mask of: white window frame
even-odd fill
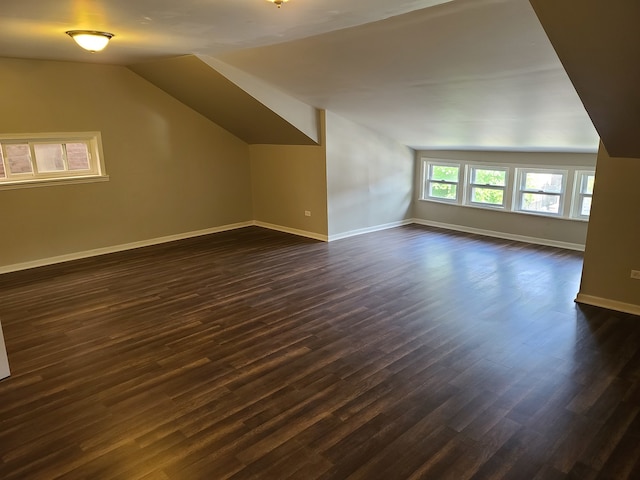
[[[516,179],[514,193],[513,210],[521,213],[557,217],[568,217],[565,207],[567,205],[566,198],[568,174],[567,170],[537,167],[535,168],[516,168]],[[528,189],[524,186],[527,173],[537,173],[558,175],[562,175],[561,192],[553,192],[541,190]],[[523,195],[528,193],[544,195],[557,197],[559,201],[559,205],[558,212],[547,212],[535,210],[527,210],[522,207],[522,201]]]
[[[520,214],[551,217],[577,221],[589,221],[589,216],[580,215],[580,207],[584,198],[594,195],[583,192],[585,175],[595,175],[595,167],[586,165],[576,166],[564,165],[560,166],[556,165],[524,164],[460,160],[440,159],[433,157],[421,156],[422,171],[421,184],[418,199],[424,201],[442,203],[468,208],[476,208]],[[533,211],[520,209],[522,193],[530,193],[526,190],[522,188],[524,180],[523,175],[527,172],[552,173],[563,175],[562,193],[543,192],[560,196],[559,213]],[[473,186],[485,186],[472,183],[475,168],[490,170],[501,170],[506,172],[506,183],[503,207],[500,206],[471,201]],[[447,183],[456,183],[439,181],[429,179],[432,165],[453,166],[459,168],[459,180],[457,184],[457,199],[445,199],[429,196],[430,182]],[[532,190],[531,193],[541,193]],[[500,188],[495,185],[491,188]]]
[[[426,200],[451,204],[460,204],[462,199],[463,187],[465,179],[465,169],[462,163],[446,161],[439,161],[436,159],[424,159],[423,165],[422,199]],[[454,167],[458,168],[458,181],[456,182],[441,180],[432,180],[432,170],[434,166]],[[449,199],[432,196],[430,194],[432,184],[452,185],[456,185],[456,199]]]
[[[572,201],[572,211],[571,216],[577,219],[586,220],[590,219],[590,215],[581,215],[581,209],[584,198],[592,198],[594,193],[587,193],[586,191],[587,180],[589,176],[593,176],[595,181],[595,170],[578,170],[575,172],[574,191]]]
[[[102,151],[101,137],[100,132],[72,132],[69,133],[4,134],[0,136],[1,161],[4,167],[4,177],[0,178],[0,190],[5,189],[19,188],[57,184],[79,183],[108,180],[105,169]],[[39,144],[63,144],[65,170],[52,172],[39,172],[35,155],[35,147]],[[12,144],[27,144],[29,148],[29,153],[32,171],[28,173],[11,173],[6,153],[6,146]],[[89,157],[89,170],[68,170],[66,155],[66,145],[72,143],[85,143]]]
[[[467,181],[465,182],[466,192],[466,204],[472,206],[484,208],[504,210],[509,204],[509,200],[511,196],[510,168],[508,166],[500,165],[475,163],[467,165]],[[505,173],[505,186],[487,184],[482,184],[473,182],[474,176],[476,170],[487,170],[500,171]],[[473,201],[473,192],[474,188],[482,188],[494,190],[501,190],[503,193],[503,200],[501,205]]]

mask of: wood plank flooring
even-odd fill
[[[407,226],[332,242],[327,244],[255,227],[0,276],[0,313],[13,376],[0,383],[0,479],[13,479],[280,479],[518,479],[640,479],[640,318],[574,304],[582,266],[580,253],[461,234],[420,226]]]

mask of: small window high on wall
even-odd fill
[[[84,133],[63,133],[0,135],[0,189],[7,188],[15,188],[58,183],[81,182],[107,179],[102,158],[101,138],[99,132],[86,132]]]

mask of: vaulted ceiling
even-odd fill
[[[595,151],[599,137],[528,0],[322,0],[291,0],[280,8],[264,0],[59,0],[32,0],[3,4],[0,14],[0,56],[130,65],[142,72],[144,63],[191,54],[211,58],[252,75],[291,96],[313,107],[328,109],[415,148],[568,151]],[[79,49],[63,32],[72,29],[108,30],[116,35],[104,52],[92,55]],[[225,94],[218,89],[227,84],[215,75],[203,73],[219,80],[203,86],[207,98]],[[198,97],[190,99],[194,108],[198,110]],[[153,73],[158,83],[163,81],[161,74]]]

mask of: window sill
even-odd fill
[[[27,188],[52,186],[57,185],[64,185],[103,182],[109,181],[109,175],[101,175],[99,176],[82,176],[74,177],[31,180],[0,182],[0,190],[7,190]]]
[[[462,204],[451,202],[419,198],[419,202],[431,203],[466,208],[476,209],[486,211],[490,211],[502,213],[509,213],[544,218],[549,218],[587,223],[589,222],[589,218],[580,218],[570,217],[552,214],[546,214],[533,212],[513,210],[508,210],[504,208],[487,207],[476,205]]]

